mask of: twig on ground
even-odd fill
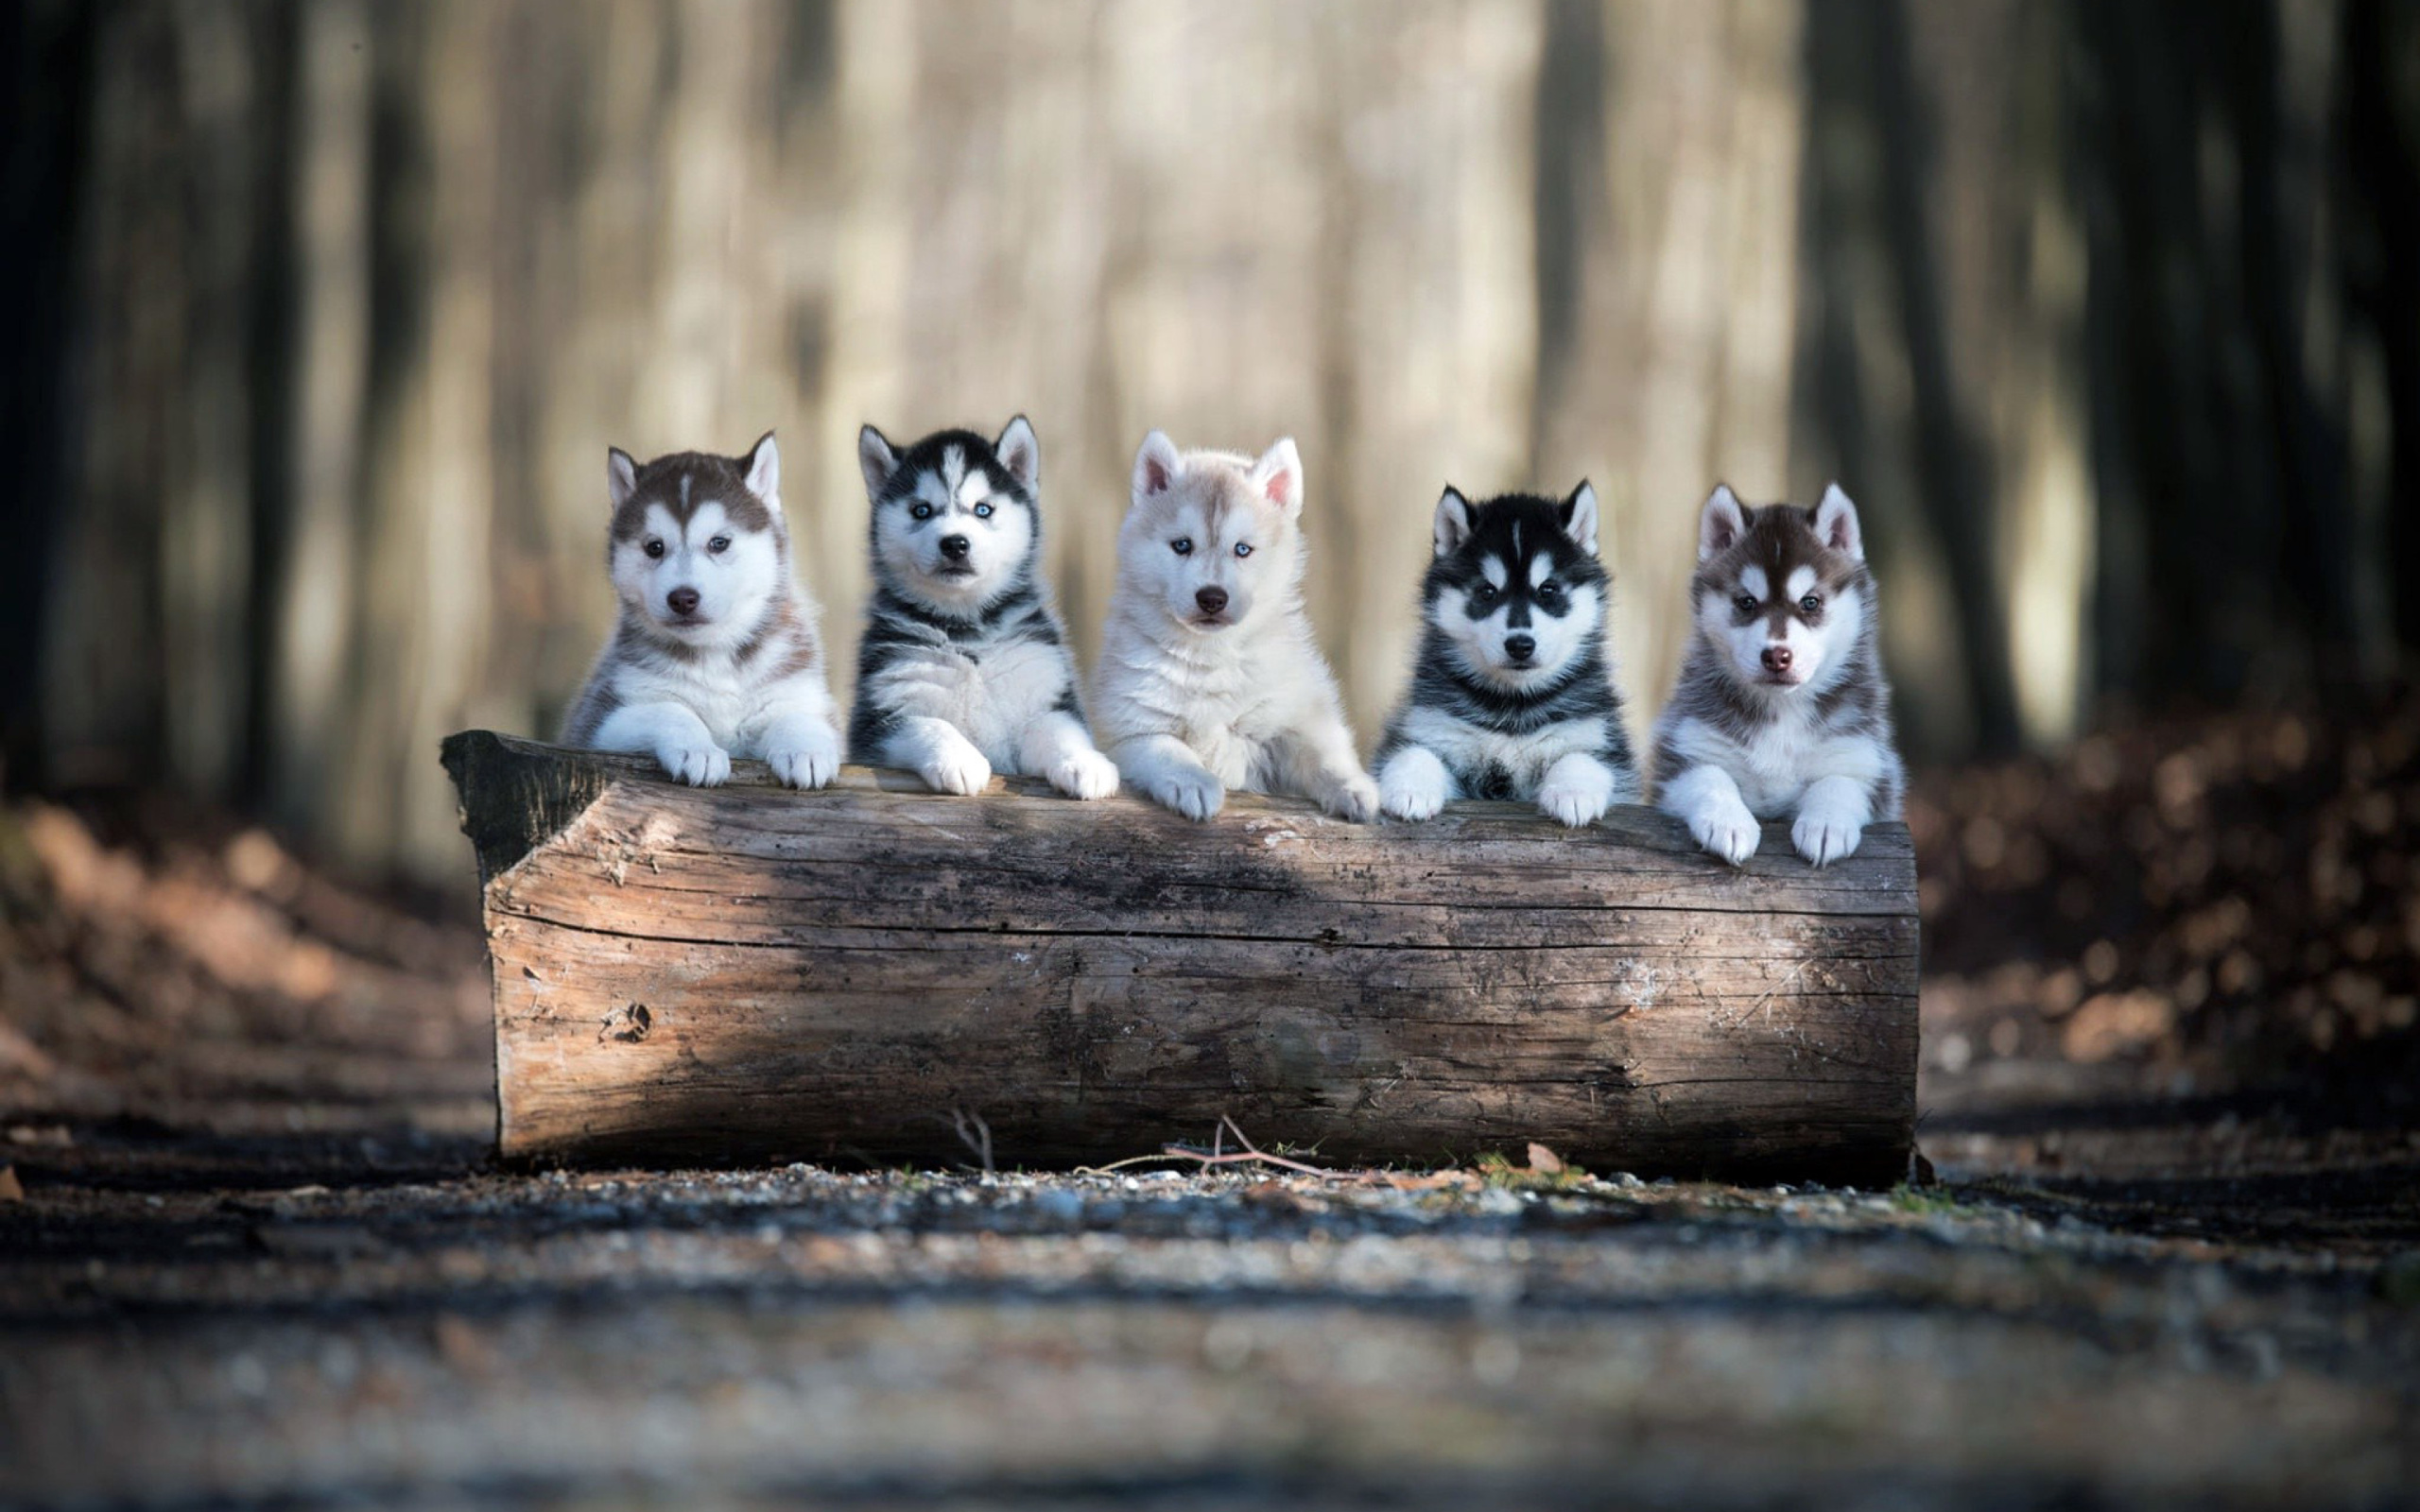
[[[1368,1170],[1349,1171],[1322,1167],[1262,1151],[1250,1141],[1231,1116],[1222,1115],[1208,1151],[1179,1143],[1167,1143],[1159,1154],[1135,1156],[1098,1166],[1078,1167],[1078,1174],[1103,1175],[1140,1164],[1183,1160],[1194,1161],[1203,1172],[1214,1167],[1253,1164],[1272,1167],[1328,1180],[1362,1182],[1384,1180],[1382,1174]],[[1223,1147],[1224,1137],[1231,1133],[1242,1148],[1236,1152],[1226,1152]]]
[[[952,1108],[951,1120],[957,1135],[980,1160],[982,1172],[987,1176],[995,1174],[993,1150],[992,1133],[986,1121],[978,1114],[969,1112],[962,1108]]]

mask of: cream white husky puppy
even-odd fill
[[[1378,811],[1376,786],[1359,763],[1335,680],[1316,647],[1301,595],[1303,472],[1293,440],[1281,438],[1257,459],[1220,452],[1182,453],[1156,429],[1147,437],[1134,461],[1129,511],[1120,530],[1118,574],[1108,614],[1092,706],[1097,735],[1129,785],[1190,818],[1205,820],[1220,810],[1228,788],[1299,793],[1346,820],[1368,822]]]
[[[609,449],[608,570],[621,603],[619,620],[564,725],[563,745],[652,755],[666,772],[684,782],[712,786],[729,780],[733,755],[764,759],[783,783],[820,788],[838,773],[840,747],[813,604],[794,582],[779,493],[779,457],[769,432],[741,458],[685,452],[640,465],[619,449]]]

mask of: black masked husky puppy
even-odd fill
[[[685,783],[713,786],[730,779],[732,756],[762,758],[785,784],[822,787],[838,770],[839,744],[813,604],[794,581],[779,495],[779,457],[769,432],[742,458],[684,452],[640,465],[620,449],[609,449],[608,570],[621,604],[619,621],[568,717],[561,739],[565,745],[652,755],[666,771]]]
[[[913,769],[937,793],[979,793],[995,770],[1044,777],[1068,797],[1098,799],[1117,790],[1117,769],[1094,746],[1080,710],[1073,662],[1039,566],[1038,441],[1027,419],[1018,415],[993,442],[968,430],[939,431],[899,453],[873,425],[861,430],[858,454],[872,506],[870,535],[875,591],[868,608],[849,744],[854,761]]]
[[[1867,567],[1856,507],[1836,484],[1810,508],[1783,504],[1745,508],[1728,488],[1718,486],[1703,509],[1698,568],[1692,585],[1695,630],[1671,699],[1656,727],[1655,766],[1659,806],[1685,820],[1703,848],[1738,866],[1757,850],[1761,819],[1792,818],[1792,846],[1817,867],[1854,852],[1866,824],[1900,815],[1906,775],[1893,743],[1889,687],[1878,656],[1875,584]]]
[[[1474,506],[1449,487],[1439,502],[1434,524],[1435,554],[1423,584],[1424,627],[1409,696],[1389,724],[1376,759],[1382,807],[1398,819],[1426,819],[1457,797],[1534,801],[1545,814],[1571,827],[1593,822],[1613,803],[1637,801],[1640,789],[1604,629],[1611,580],[1597,558],[1597,499],[1584,481],[1565,501],[1510,494]]]

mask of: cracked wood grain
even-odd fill
[[[1130,798],[1080,805],[1013,779],[971,800],[931,796],[908,774],[850,767],[823,793],[784,791],[748,763],[729,788],[700,792],[663,781],[647,763],[471,731],[445,744],[481,870],[495,1005],[500,1154],[519,1162],[729,1163],[771,1159],[949,1162],[966,1158],[950,1116],[981,1118],[1004,1166],[1090,1163],[1206,1134],[1230,1115],[1266,1148],[1314,1149],[1330,1163],[1424,1163],[1540,1141],[1593,1169],[1883,1183],[1903,1174],[1913,1129],[1918,939],[1912,853],[1904,826],[1876,826],[1857,857],[1817,872],[1790,853],[1779,825],[1748,868],[1705,859],[1668,817],[1634,807],[1572,833],[1512,805],[1461,804],[1426,825],[1345,826],[1293,801],[1239,795],[1217,822],[1197,826]]]

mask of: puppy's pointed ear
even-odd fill
[[[1299,514],[1304,497],[1302,466],[1294,440],[1289,437],[1280,438],[1261,456],[1252,471],[1251,480],[1266,498],[1289,515]]]
[[[897,469],[898,457],[892,446],[876,427],[870,423],[861,428],[857,445],[858,455],[870,500],[878,500],[883,489]]]
[[[1597,496],[1591,484],[1583,479],[1561,507],[1559,511],[1564,533],[1582,551],[1594,556],[1598,551],[1599,507]]]
[[[1175,445],[1164,432],[1154,429],[1147,435],[1134,459],[1131,491],[1135,501],[1166,493],[1171,487],[1181,469],[1181,459]]]
[[[1437,505],[1432,528],[1435,556],[1442,558],[1451,555],[1468,540],[1472,532],[1469,503],[1457,490],[1449,485],[1443,490]]]
[[[1747,528],[1744,510],[1738,499],[1726,484],[1718,484],[1704,504],[1702,515],[1699,558],[1702,562],[1727,549],[1743,536]]]
[[[1864,560],[1861,528],[1856,507],[1836,482],[1828,485],[1813,514],[1813,529],[1825,546],[1859,561]]]
[[[616,511],[635,494],[637,467],[631,455],[617,447],[609,446],[608,472],[609,501]]]
[[[779,456],[773,432],[769,430],[760,438],[744,459],[744,475],[747,489],[769,507],[779,508]]]
[[[1006,425],[994,443],[994,453],[1003,467],[1026,492],[1032,493],[1038,486],[1039,471],[1038,439],[1032,427],[1025,416],[1018,414]]]

